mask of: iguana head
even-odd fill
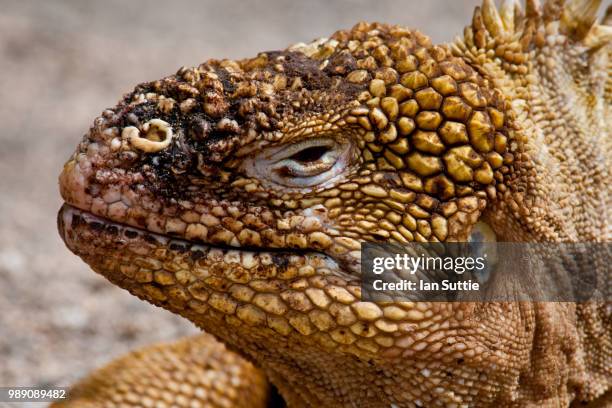
[[[572,9],[528,6],[526,17],[512,1],[499,13],[487,0],[462,39],[451,45],[432,45],[425,35],[397,26],[362,23],[324,39],[238,61],[212,60],[157,81],[141,84],[97,119],[60,175],[60,190],[66,203],[59,215],[60,231],[69,248],[98,272],[139,297],[183,315],[259,364],[290,402],[387,404],[407,402],[429,406],[434,400],[450,404],[543,399],[580,363],[566,344],[554,344],[538,361],[571,360],[559,373],[531,371],[536,315],[544,313],[552,323],[545,335],[577,338],[570,321],[572,306],[554,307],[519,304],[374,303],[361,301],[359,276],[360,246],[363,242],[466,241],[475,231],[497,240],[551,240],[602,239],[607,232],[599,210],[605,205],[605,163],[595,150],[555,136],[585,139],[606,135],[610,97],[603,89],[611,80],[601,71],[606,47],[600,44],[566,62],[559,51],[603,39],[585,35],[583,25],[564,24]],[[541,104],[562,95],[576,95],[585,106],[557,111]],[[568,205],[578,199],[594,211],[576,219]],[[583,172],[579,189],[589,200],[568,189],[579,181],[564,179],[577,169]],[[581,381],[579,386],[562,394],[588,396],[598,393]],[[550,73],[564,74],[576,84],[557,81]],[[569,121],[596,118],[585,128]]]

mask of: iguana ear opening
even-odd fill
[[[472,228],[468,240],[470,242],[497,242],[497,237],[495,233],[491,227],[484,221],[478,221]]]

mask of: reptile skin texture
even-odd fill
[[[612,309],[610,303],[496,302],[367,302],[360,299],[360,245],[364,242],[464,242],[484,224],[498,241],[539,242],[610,242],[610,163],[612,148],[612,10],[597,24],[598,0],[506,1],[499,7],[485,0],[460,38],[449,44],[433,45],[425,34],[400,26],[364,22],[321,39],[241,60],[211,60],[156,81],[139,84],[116,105],[97,118],[60,174],[60,190],[65,203],[58,216],[59,231],[68,248],[101,275],[132,294],[189,319],[208,334],[141,349],[109,364],[82,380],[58,407],[264,407],[279,403],[276,389],[288,407],[521,407],[612,406]]]

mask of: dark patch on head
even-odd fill
[[[226,157],[230,155],[234,150],[236,139],[236,133],[230,130],[220,129],[217,127],[209,133],[207,140],[203,143],[197,145],[197,150],[201,153],[205,163],[216,163],[214,164],[222,163]]]
[[[302,80],[304,88],[310,90],[328,89],[331,85],[331,79],[325,72],[320,70],[319,67],[320,61],[312,59],[299,52],[283,52],[276,51],[267,53],[272,61],[274,59],[278,56],[284,56],[282,63],[286,75],[290,77],[300,77]]]
[[[186,174],[197,174],[197,158],[192,144],[187,141],[182,131],[177,131],[178,137],[168,148],[156,153],[142,155],[138,165],[142,169],[142,173],[145,177],[145,184],[154,194],[163,198],[173,198],[178,199],[183,197],[190,183],[189,179],[184,176]]]
[[[206,140],[211,132],[212,127],[209,121],[205,118],[203,114],[199,114],[191,116],[187,123],[187,132],[188,136],[196,141],[202,142]]]
[[[230,73],[224,68],[220,68],[215,71],[218,76],[219,81],[222,83],[224,90],[225,94],[230,94],[234,92],[235,91],[235,87],[232,83],[230,79]]]
[[[144,184],[153,194],[163,200],[174,199],[189,199],[190,177],[200,175],[212,182],[225,162],[240,145],[242,138],[251,128],[258,132],[274,130],[283,118],[291,116],[297,119],[303,114],[325,113],[332,107],[340,106],[353,99],[366,85],[349,83],[341,78],[357,67],[355,59],[349,52],[343,51],[332,54],[327,65],[323,70],[319,68],[323,61],[310,58],[299,52],[289,51],[273,51],[268,53],[265,64],[251,68],[262,73],[258,81],[270,82],[268,74],[276,75],[275,65],[282,64],[284,74],[290,81],[300,77],[302,86],[298,89],[287,88],[272,96],[259,94],[248,97],[235,96],[236,82],[232,73],[214,61],[208,61],[207,67],[212,68],[218,79],[215,86],[211,85],[210,91],[218,94],[228,106],[221,117],[211,117],[209,112],[204,109],[208,87],[201,87],[197,84],[189,83],[180,73],[157,81],[140,84],[116,108],[116,123],[112,124],[121,128],[128,126],[140,126],[154,118],[166,121],[173,129],[175,138],[169,147],[159,152],[142,154],[138,156],[118,157],[122,167],[144,175]],[[160,111],[157,101],[147,101],[133,106],[134,96],[151,92],[172,98],[177,102],[169,113]],[[187,97],[192,97],[198,101],[186,114],[178,106]],[[290,102],[302,98],[309,102],[295,108]],[[267,124],[258,119],[257,113],[265,113]],[[187,95],[188,90],[197,88],[199,95]],[[248,101],[248,109],[240,109]]]
[[[329,75],[346,75],[357,68],[356,60],[351,53],[344,49],[342,52],[336,53],[329,58],[329,62],[324,71]]]
[[[121,120],[120,127],[134,126],[145,123],[154,118],[159,118],[159,112],[157,109],[157,103],[150,101],[148,101],[134,106],[130,106],[126,105],[123,110],[119,112],[121,115]]]

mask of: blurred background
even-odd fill
[[[253,56],[260,51],[280,49],[294,43],[325,36],[363,20],[401,24],[422,30],[438,42],[452,40],[471,19],[472,9],[480,0],[410,0],[206,1],[202,0],[172,1],[0,0],[0,386],[21,386],[68,385],[92,369],[137,346],[196,332],[190,323],[143,302],[106,282],[66,249],[56,231],[55,217],[61,203],[57,187],[57,177],[63,164],[93,120],[102,110],[113,105],[137,83],[171,74],[184,65],[196,65],[209,58],[237,58]]]

